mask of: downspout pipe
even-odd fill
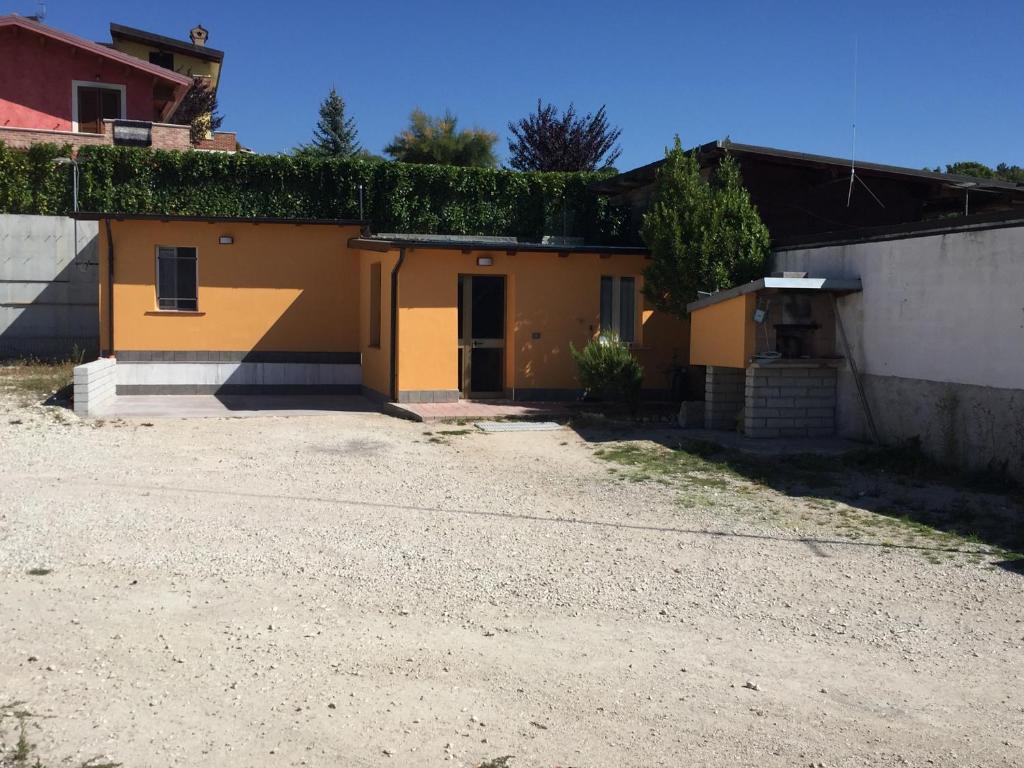
[[[390,284],[390,362],[389,383],[390,395],[393,401],[398,402],[398,378],[397,374],[398,354],[398,299],[399,273],[406,256],[406,247],[399,247],[399,256],[391,272]]]
[[[110,219],[106,218],[104,221],[107,239],[108,263],[108,278],[107,309],[109,333],[107,353],[109,357],[114,355],[114,276],[114,244]]]

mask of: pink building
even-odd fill
[[[43,141],[70,143],[74,145],[124,143],[174,149],[189,149],[189,127],[165,124],[192,84],[192,78],[18,15],[0,16],[0,142],[20,147]]]

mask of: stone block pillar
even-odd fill
[[[736,430],[738,416],[744,405],[745,369],[717,366],[707,366],[705,388],[705,429]]]
[[[750,437],[808,437],[829,436],[835,434],[836,368],[819,363],[783,360],[767,364],[754,363],[746,369],[745,398],[743,432]]]

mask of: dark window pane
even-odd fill
[[[105,119],[117,119],[121,118],[121,91],[104,88],[100,89],[102,117]]]
[[[192,259],[177,259],[177,298],[182,299],[193,299],[197,298],[196,272],[196,262]]]
[[[472,304],[471,331],[473,339],[504,339],[504,277],[474,276],[472,280]]]
[[[635,334],[635,289],[634,278],[624,276],[620,281],[620,312],[619,335],[621,340],[627,342],[633,342]]]
[[[461,274],[458,278],[457,297],[457,313],[458,335],[459,341],[463,340],[464,332],[464,282],[465,278]],[[461,364],[460,369],[461,372]]]
[[[503,382],[502,368],[504,357],[504,350],[500,348],[472,348],[471,353],[471,391],[479,393],[491,393],[503,391]]]
[[[168,69],[173,70],[174,68],[173,58],[174,58],[172,53],[160,51],[151,51],[149,54],[149,59],[150,63]]]
[[[163,249],[161,249],[161,254],[158,260],[158,285],[157,290],[158,296],[161,300],[176,298],[176,259],[169,257],[163,255]]]
[[[613,278],[605,276],[601,277],[600,294],[600,327],[601,331],[613,330]]]

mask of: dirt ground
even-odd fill
[[[1019,526],[1012,499],[844,471],[842,484],[800,490],[812,475],[759,477],[668,450],[682,433],[666,428],[643,434],[593,429],[483,435],[469,426],[425,426],[374,414],[344,413],[313,417],[82,422],[63,409],[26,406],[8,392],[0,402],[0,702],[26,701],[29,736],[48,765],[106,756],[127,766],[245,766],[495,765],[524,766],[1024,766],[1024,575],[1010,567],[998,542],[952,536],[893,515],[886,504],[1004,512]],[[17,733],[10,716],[0,722],[8,751]]]

